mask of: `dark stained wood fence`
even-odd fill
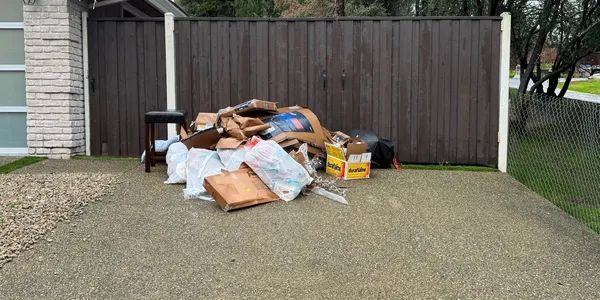
[[[370,129],[395,142],[398,158],[402,162],[428,163],[497,164],[498,88],[500,37],[500,18],[435,18],[368,18],[320,19],[177,19],[175,23],[177,96],[177,105],[193,115],[200,111],[208,112],[253,98],[277,101],[282,106],[299,104],[310,107],[328,129],[348,131],[353,128]],[[106,39],[108,31],[116,41],[96,45],[99,56],[105,55],[105,64],[106,93],[114,93],[111,97],[96,95],[93,101],[102,103],[117,115],[126,106],[128,115],[135,111],[140,116],[143,108],[164,106],[164,59],[158,59],[164,48],[160,22],[117,22],[95,21],[98,39],[101,27]],[[108,152],[117,155],[138,155],[139,143],[118,140],[124,135],[110,135],[113,125],[97,126],[103,132],[98,136],[102,143],[108,143]],[[139,120],[133,119],[119,119],[120,123],[134,126],[125,136],[142,133]],[[157,90],[153,97],[141,96],[145,88],[151,86]],[[126,54],[108,61],[108,50],[114,52]],[[137,92],[121,92],[121,87],[135,86]],[[93,132],[92,149],[98,149],[97,133]],[[152,61],[148,56],[157,60],[151,70],[147,70]],[[127,32],[133,32],[134,42],[129,41]],[[145,43],[148,35],[156,47]],[[137,53],[136,57],[126,56],[129,51]],[[138,110],[129,109],[130,100]],[[125,144],[126,150],[113,148]],[[156,78],[152,85],[146,77]],[[119,35],[120,27],[129,28]],[[127,66],[121,73],[120,62]],[[124,41],[123,52],[119,52],[120,46]],[[155,28],[146,32],[146,26]]]
[[[92,155],[129,156],[139,156],[143,150],[143,113],[146,111],[166,109],[165,41],[164,24],[162,20],[145,19],[130,21],[107,19],[105,20],[90,20],[88,24],[88,39],[90,94],[90,113],[91,151]],[[157,135],[166,138],[166,126],[159,126]]]

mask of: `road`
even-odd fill
[[[579,100],[597,103],[600,103],[600,95],[591,94],[572,91],[567,91],[565,95],[566,98],[576,99]],[[520,82],[519,78],[511,78],[509,81],[509,87],[512,88],[518,88],[520,83]],[[543,86],[547,89],[548,84],[547,82],[544,82]],[[530,82],[529,87],[530,87],[534,84]],[[576,79],[572,80],[575,81],[579,81]]]

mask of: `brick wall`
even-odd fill
[[[47,156],[51,158],[68,158],[72,155],[85,153],[84,103],[83,86],[82,38],[81,29],[81,12],[87,9],[87,1],[71,0],[38,0],[32,5],[24,5],[25,67],[26,76],[27,118],[27,141],[30,154]]]

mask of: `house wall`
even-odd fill
[[[43,155],[52,158],[65,158],[85,152],[82,44],[82,35],[81,12],[87,9],[87,1],[71,0],[38,0],[32,5],[24,5],[23,9],[24,23],[25,65],[27,112],[27,147],[30,155]]]

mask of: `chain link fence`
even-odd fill
[[[515,91],[511,91],[509,142],[508,149],[508,171],[513,177],[558,206],[571,215],[580,220],[596,232],[600,233],[600,104],[565,98],[534,94],[517,95]]]

